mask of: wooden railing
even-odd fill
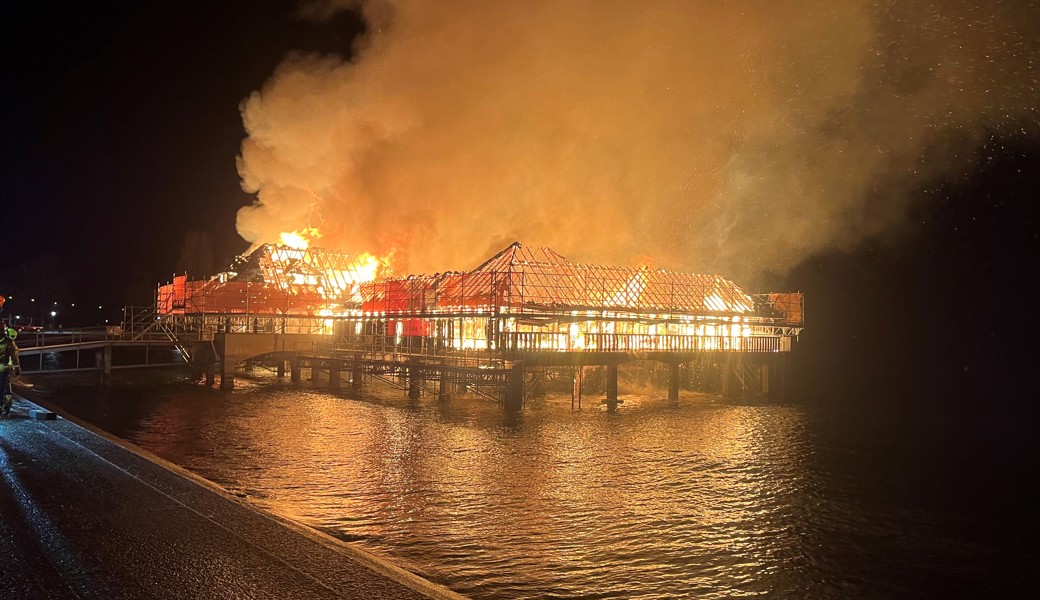
[[[507,351],[612,352],[688,352],[711,351],[770,352],[782,351],[780,339],[776,337],[751,337],[705,336],[667,334],[661,335],[639,334],[582,333],[574,336],[564,333],[539,332],[535,333],[506,333],[499,335],[500,349]]]

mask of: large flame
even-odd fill
[[[313,227],[289,232],[281,232],[279,235],[279,245],[298,250],[305,250],[310,246],[311,240],[320,239],[322,235],[318,229]]]
[[[366,251],[352,255],[349,266],[344,267],[342,262],[330,262],[314,258],[311,243],[323,236],[318,228],[310,227],[299,230],[279,233],[279,241],[272,250],[271,255],[274,264],[272,274],[280,286],[286,289],[291,286],[312,286],[325,300],[344,299],[361,300],[357,297],[360,284],[375,280],[389,268],[391,255],[381,258]],[[296,270],[300,264],[307,264],[309,271],[302,272]]]
[[[352,296],[357,294],[361,283],[373,281],[378,277],[381,267],[387,265],[387,261],[368,253],[363,253],[355,256],[354,261],[349,269],[341,270],[330,270],[327,279],[334,289],[334,296],[342,296],[349,291]]]

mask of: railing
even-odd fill
[[[19,349],[23,350],[62,345],[74,345],[92,342],[105,341],[111,339],[107,329],[103,327],[68,329],[20,332],[16,340]]]
[[[708,336],[666,334],[668,335],[589,333],[573,335],[565,333],[541,332],[511,332],[497,335],[491,350],[484,348],[472,348],[460,349],[450,346],[442,339],[414,336],[352,335],[336,339],[336,350],[343,352],[355,351],[442,357],[464,354],[476,357],[501,357],[503,353],[518,352],[695,352],[708,351],[773,352],[790,351],[790,346],[777,337]]]
[[[281,333],[304,334],[332,334],[335,320],[326,317],[273,315],[256,316],[237,314],[199,314],[197,315],[164,315],[161,319],[171,331],[182,333],[209,334],[218,333]]]
[[[220,314],[158,315],[155,310],[127,310],[128,320],[118,334],[124,340],[173,342],[187,358],[186,339],[207,340],[217,333],[271,333],[326,335],[330,349],[416,356],[431,358],[466,355],[488,363],[514,352],[693,352],[716,351],[739,352],[786,352],[791,350],[790,340],[782,335],[747,335],[748,328],[744,328],[744,335],[691,335],[679,334],[559,332],[497,332],[492,339],[433,335],[389,335],[384,332],[360,332],[370,324],[356,317]]]
[[[456,367],[476,368],[503,367],[503,361],[500,353],[489,351],[485,349],[454,349],[433,339],[414,336],[403,336],[399,338],[380,335],[351,335],[337,339],[337,343],[322,348],[328,353],[340,355],[355,353],[369,355],[382,355],[392,360],[404,361],[410,358],[418,358]]]
[[[129,337],[121,327],[94,327],[90,328],[50,330],[38,332],[27,332],[17,338],[22,369],[26,373],[53,373],[115,369],[182,364],[188,360],[179,344],[160,331],[136,338]],[[149,350],[156,346],[168,348],[172,346],[179,350],[182,361],[171,362],[160,359],[158,363],[153,359],[154,351]],[[114,348],[118,348],[120,364],[109,363]]]
[[[121,327],[108,328],[115,331],[114,338],[141,341],[171,341],[177,343],[183,342],[185,336],[197,339],[211,339],[214,333],[257,333],[332,334],[335,321],[325,317],[272,315],[257,316],[238,314],[194,314],[188,315],[174,314],[160,315],[152,308],[139,309],[131,307],[126,309],[124,321]]]
[[[423,336],[390,336],[382,334],[352,334],[337,337],[336,350],[355,350],[368,352],[419,355],[427,357],[443,357],[452,352],[442,340]]]
[[[643,334],[580,333],[573,336],[567,333],[537,332],[519,333],[504,333],[499,336],[501,349],[505,351],[612,352],[643,352],[654,351],[677,352],[720,351],[762,352],[777,352],[783,349],[778,337],[707,336],[664,334],[659,335]]]

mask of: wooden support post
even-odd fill
[[[446,400],[450,399],[450,394],[448,391],[448,374],[443,371],[440,374],[440,378],[438,386],[438,400]]]
[[[518,361],[510,366],[507,375],[507,381],[504,396],[504,407],[506,411],[513,412],[521,410],[524,404],[524,371],[522,362]]]
[[[330,365],[329,376],[329,380],[330,388],[335,390],[340,388],[341,370],[340,365],[337,363]]]
[[[318,383],[320,376],[320,370],[313,362],[310,371],[310,381],[313,383]]]
[[[192,382],[197,382],[203,379],[205,370],[204,361],[201,352],[201,348],[199,344],[194,344],[191,348],[189,362]]]
[[[301,381],[302,377],[301,371],[302,369],[299,362],[297,358],[293,358],[291,362],[290,371],[290,376],[291,382],[295,383],[299,383]]]
[[[354,361],[352,365],[351,382],[351,388],[356,391],[360,390],[362,388],[363,380],[362,355],[359,353],[355,353],[353,359]]]
[[[727,353],[723,361],[722,376],[722,394],[725,399],[743,399],[745,394],[741,371],[744,365],[744,357],[737,353]]]
[[[578,365],[575,369],[572,391],[572,398],[571,407],[574,411],[576,401],[578,410],[581,410],[582,394],[584,367]]]
[[[234,386],[234,376],[236,364],[227,358],[227,342],[221,346],[221,357],[220,361],[221,369],[221,375],[220,390],[232,390]]]
[[[419,366],[419,359],[415,358],[409,358],[408,362],[410,366],[407,369],[408,393],[408,397],[412,399],[417,399],[421,396],[422,382],[422,372]]]
[[[769,362],[770,374],[769,374],[767,395],[770,401],[780,403],[786,400],[785,388],[787,353],[778,353],[770,358]]]
[[[617,364],[607,365],[606,384],[606,402],[609,404],[618,404],[618,368]]]
[[[286,361],[283,359],[278,359],[276,367],[277,371],[277,377],[280,379],[285,377],[286,371]]]
[[[678,401],[679,395],[680,379],[680,364],[676,360],[668,364],[670,369],[668,399],[671,401]]]

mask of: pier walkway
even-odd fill
[[[11,418],[0,421],[0,597],[25,600],[78,598],[131,599],[382,599],[463,598],[455,593],[324,534],[261,511],[207,481],[142,450],[62,415],[53,420],[30,418],[30,412],[41,408],[17,396]]]

